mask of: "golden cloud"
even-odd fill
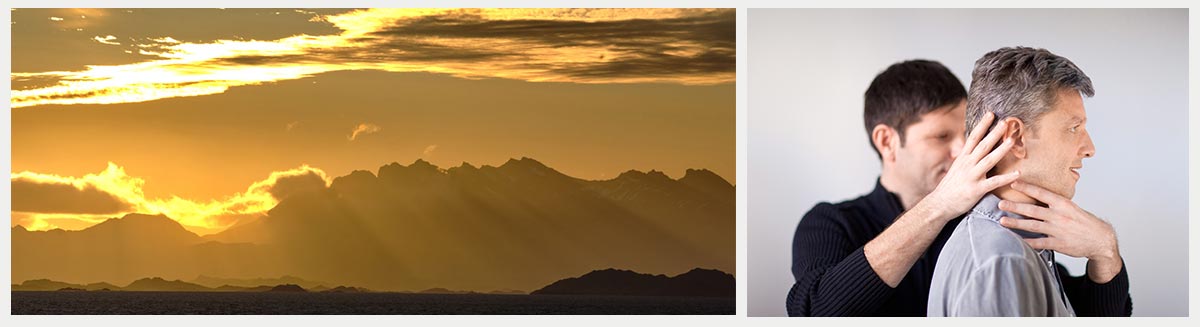
[[[166,35],[138,45],[140,54],[155,56],[159,59],[124,65],[93,65],[82,71],[58,71],[11,74],[15,82],[51,79],[54,85],[13,91],[10,103],[13,108],[50,104],[109,104],[224,93],[228,88],[303,78],[326,72],[348,70],[379,70],[393,72],[424,72],[446,74],[467,79],[502,78],[538,82],[598,83],[665,83],[700,85],[734,82],[735,18],[733,9],[370,9],[317,17],[315,21],[329,23],[343,31],[335,35],[298,35],[276,40],[217,40],[205,43],[182,42]]]
[[[382,128],[376,125],[368,123],[361,123],[354,128],[351,133],[347,138],[351,141],[354,141],[359,135],[364,134],[368,134],[378,132],[382,130]]]
[[[102,44],[115,45],[121,45],[121,43],[114,41],[118,38],[112,35],[108,35],[104,37],[98,36],[97,36],[92,39]]]
[[[146,197],[142,190],[144,183],[143,179],[127,175],[122,167],[110,162],[104,171],[79,177],[62,176],[25,171],[12,174],[13,185],[22,185],[21,189],[14,188],[13,222],[32,230],[47,230],[57,228],[76,229],[85,228],[117,215],[132,213],[162,214],[172,218],[188,229],[202,235],[218,232],[235,224],[241,219],[265,213],[289,195],[307,190],[328,187],[330,180],[322,170],[305,165],[290,170],[273,172],[265,179],[251,184],[245,192],[240,192],[222,199],[205,202],[186,199],[175,196],[168,199],[151,199]],[[38,197],[53,195],[62,187],[69,187],[84,192],[93,192],[92,197],[105,197],[125,206],[118,209],[99,212],[84,210],[72,211],[28,203],[43,203]],[[71,203],[61,203],[66,207],[79,206]]]

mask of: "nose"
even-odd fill
[[[1091,138],[1089,133],[1085,130],[1083,136],[1083,143],[1081,149],[1082,154],[1084,158],[1090,158],[1094,156],[1096,151],[1094,144]]]
[[[962,132],[953,134],[956,135],[951,141],[950,144],[951,147],[950,156],[952,160],[957,158],[961,152],[963,147],[965,143],[965,138]]]

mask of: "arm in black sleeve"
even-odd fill
[[[793,264],[792,269],[796,282],[789,292],[786,301],[789,316],[861,316],[873,314],[894,290],[880,279],[867,261],[863,251],[863,245],[852,241],[849,228],[836,207],[827,203],[822,203],[813,208],[800,222],[793,241]]]
[[[1103,284],[1094,283],[1086,274],[1082,276],[1070,276],[1063,264],[1056,264],[1056,268],[1062,279],[1062,283],[1065,291],[1077,316],[1105,316],[1109,317],[1122,316],[1127,317],[1132,315],[1132,301],[1129,292],[1129,281],[1126,266],[1122,261],[1122,269],[1113,279]]]

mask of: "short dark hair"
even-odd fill
[[[871,138],[872,131],[876,125],[881,124],[894,128],[899,133],[901,145],[904,145],[906,127],[919,122],[922,115],[946,106],[958,103],[967,97],[966,89],[947,67],[936,61],[918,59],[901,62],[892,65],[876,76],[864,94],[864,124],[872,147],[881,159],[881,154]]]
[[[974,68],[965,118],[968,136],[975,124],[989,111],[995,114],[995,122],[1008,117],[1016,117],[1029,127],[1029,134],[1036,134],[1036,123],[1040,116],[1049,111],[1057,99],[1057,92],[1062,89],[1070,89],[1089,97],[1094,96],[1094,89],[1090,78],[1069,59],[1056,55],[1045,49],[1025,47],[1006,47],[987,53],[977,61]]]

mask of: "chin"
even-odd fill
[[[1061,196],[1068,199],[1073,199],[1075,192],[1076,191],[1074,186],[1073,185],[1068,188],[1062,189],[1063,190],[1054,191],[1054,193],[1056,193]]]
[[[1029,181],[1024,179],[1020,179],[1024,182],[1041,187],[1046,190],[1057,195],[1068,199],[1072,199],[1075,192],[1075,188],[1073,184],[1067,184],[1057,185],[1053,183],[1042,183],[1035,180],[1033,181]]]

